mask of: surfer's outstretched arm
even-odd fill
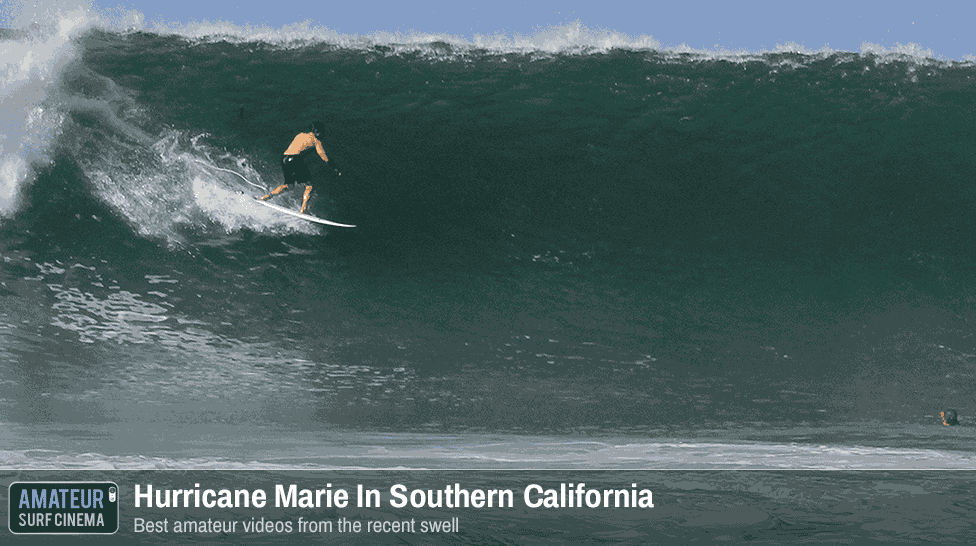
[[[318,138],[314,138],[313,134],[314,145],[319,156],[323,161],[328,162],[329,160],[328,156],[327,156],[322,143]]]

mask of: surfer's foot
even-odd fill
[[[283,184],[285,185],[281,185],[273,190],[267,195],[264,196],[259,199],[263,200],[266,200],[273,196],[277,195],[284,190],[288,188],[288,184]]]

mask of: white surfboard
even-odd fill
[[[262,205],[283,213],[308,221],[331,226],[339,227],[352,228],[357,227],[354,225],[344,224],[327,220],[311,215],[302,213],[255,198],[251,197],[254,201]]]

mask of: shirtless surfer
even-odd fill
[[[302,157],[304,153],[314,148],[323,161],[329,161],[321,141],[325,131],[324,123],[316,121],[311,123],[311,132],[299,133],[293,140],[284,153],[282,160],[282,169],[284,176],[284,183],[260,199],[266,200],[287,188],[292,184],[306,184],[300,213],[304,214],[313,188],[312,177]],[[339,177],[341,174],[337,169],[333,169]]]

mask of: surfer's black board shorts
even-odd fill
[[[301,155],[284,155],[282,159],[282,169],[284,177],[284,183],[289,185],[294,184],[312,184],[312,177],[304,159]]]

